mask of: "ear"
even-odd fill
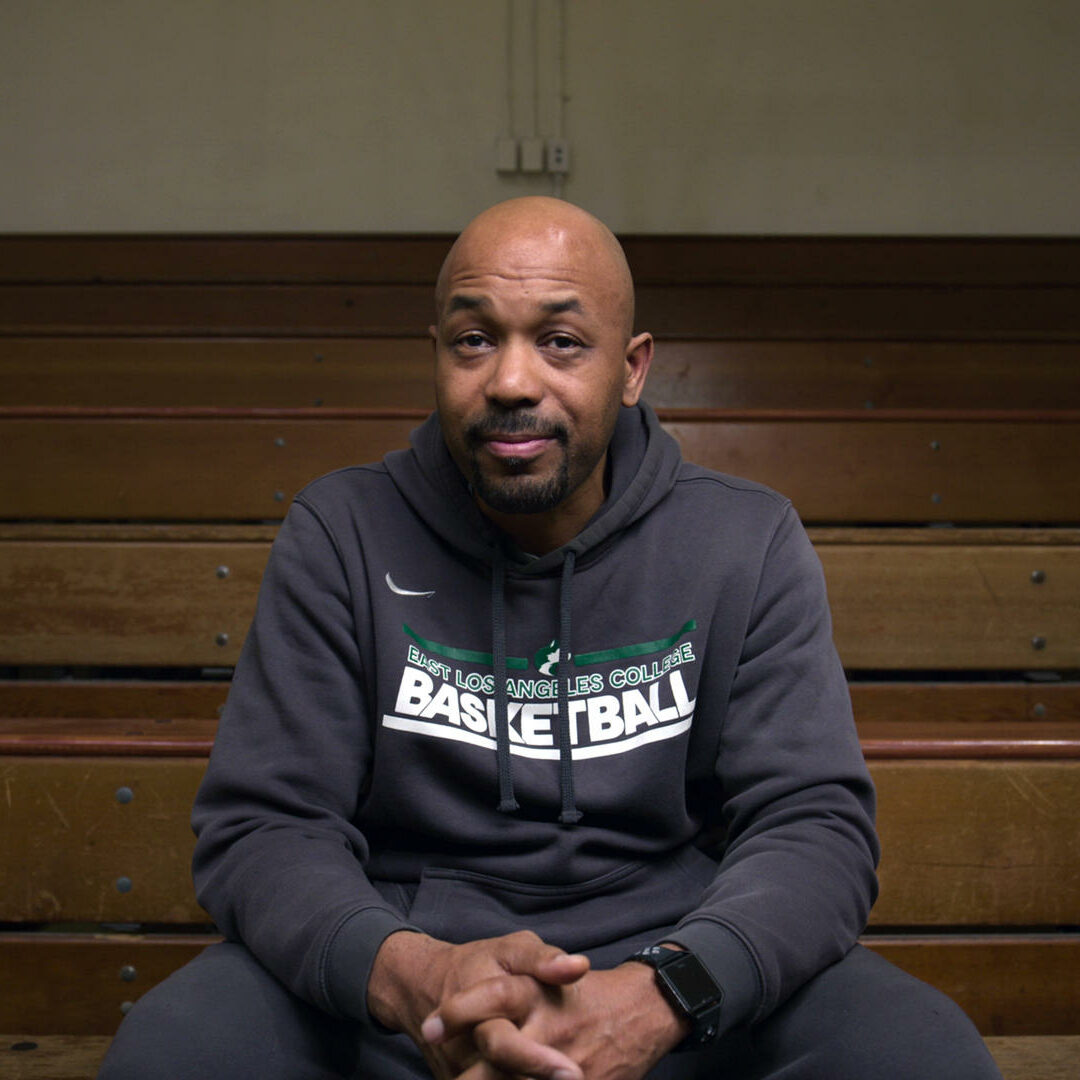
[[[652,335],[646,332],[637,335],[629,341],[625,353],[626,375],[622,396],[622,405],[627,406],[634,406],[640,398],[653,357],[654,345]]]

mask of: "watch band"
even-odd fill
[[[718,1033],[723,997],[723,992],[703,963],[691,952],[656,945],[645,948],[627,959],[646,964],[655,970],[658,987],[676,1013],[690,1022],[692,1031],[674,1050],[679,1051],[697,1048],[714,1040]]]

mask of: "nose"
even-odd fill
[[[542,362],[529,342],[511,339],[506,341],[493,357],[493,362],[485,389],[488,399],[507,407],[537,404],[543,396]]]

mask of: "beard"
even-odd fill
[[[486,505],[497,512],[509,514],[536,514],[552,510],[561,504],[590,472],[594,463],[590,463],[583,471],[571,466],[583,464],[569,448],[569,432],[565,425],[555,422],[544,423],[532,414],[518,409],[501,413],[490,412],[468,425],[464,432],[469,464],[469,479],[475,492]],[[485,472],[481,464],[482,445],[485,437],[495,433],[510,434],[524,434],[553,439],[559,448],[559,459],[554,471],[543,475],[530,474],[531,461],[511,459],[503,464],[498,473]]]

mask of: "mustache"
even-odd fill
[[[464,434],[470,445],[475,446],[485,439],[495,435],[530,435],[543,438],[551,438],[564,445],[568,442],[568,429],[561,423],[543,420],[534,413],[524,410],[510,410],[500,411],[490,410],[466,426]]]

